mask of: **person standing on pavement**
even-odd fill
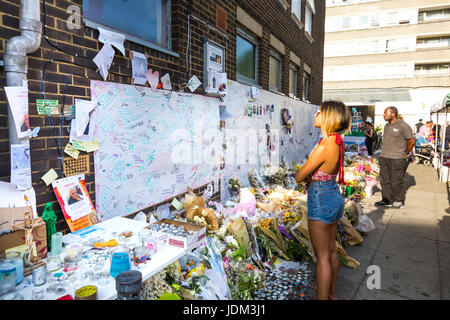
[[[295,178],[297,183],[308,180],[307,194],[308,214],[308,227],[317,262],[316,267],[317,296],[319,300],[336,300],[336,284],[339,266],[338,256],[336,246],[336,235],[338,226],[344,211],[344,200],[338,185],[344,183],[344,159],[345,147],[341,135],[349,130],[351,125],[351,113],[349,109],[344,103],[337,101],[325,101],[321,106],[315,117],[313,126],[321,129],[323,137],[311,153],[303,168],[296,172]]]
[[[418,137],[420,132],[420,128],[424,125],[423,120],[424,119],[419,119],[419,121],[416,125],[415,123],[416,138]]]
[[[388,122],[384,127],[383,142],[383,147],[379,158],[380,170],[380,182],[382,190],[382,200],[374,204],[380,206],[391,206],[395,208],[400,208],[404,206],[405,198],[403,191],[405,170],[407,166],[407,160],[410,156],[411,151],[415,145],[415,141],[411,127],[407,123],[402,120],[398,119],[398,111],[396,107],[390,106],[384,112],[384,120]]]
[[[372,122],[366,122],[366,123],[362,130],[365,136],[365,142],[368,153],[371,157],[373,155],[374,143],[375,138],[375,134],[376,134],[371,123]]]

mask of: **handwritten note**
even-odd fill
[[[67,144],[64,150],[64,152],[70,156],[75,159],[79,159],[78,158],[80,152],[77,150],[69,143],[70,144]]]
[[[49,185],[58,178],[58,175],[54,169],[52,169],[48,171],[41,179],[45,182],[47,186]]]
[[[170,76],[168,73],[166,74],[162,77],[161,76],[161,81],[163,85],[163,89],[168,90],[172,90],[171,79],[170,81]]]
[[[39,115],[58,114],[59,114],[59,101],[57,100],[49,100],[37,99],[36,102],[37,110]]]
[[[188,84],[188,86],[191,92],[194,92],[201,84],[200,80],[194,75],[189,81]]]
[[[172,206],[176,208],[179,211],[183,209],[183,204],[175,198],[174,198],[171,204],[172,204]]]
[[[94,141],[90,142],[83,142],[86,152],[90,153],[91,152],[99,150],[99,142],[97,141]]]
[[[73,139],[75,140],[72,140],[72,144],[73,148],[81,151],[86,151],[86,149],[85,145],[83,141],[77,140]]]

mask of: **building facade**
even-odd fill
[[[339,99],[353,107],[375,106],[375,124],[384,124],[382,117],[384,109],[388,106],[396,106],[407,122],[412,126],[421,118],[425,120],[430,118],[430,108],[434,105],[441,104],[450,88],[450,1],[438,0],[328,0],[326,11],[324,77],[324,99]]]
[[[103,46],[99,39],[98,27],[105,27],[126,35],[124,56],[117,49],[106,81],[124,84],[132,84],[131,50],[147,55],[148,67],[162,75],[169,73],[174,90],[189,92],[185,85],[192,76],[196,75],[200,81],[204,81],[204,42],[209,41],[224,49],[227,78],[316,104],[322,101],[323,54],[325,7],[324,1],[304,0],[264,0],[258,1],[242,0],[238,1],[230,0],[207,1],[201,0],[133,0],[108,7],[104,0],[41,0],[42,37],[40,47],[28,56],[29,120],[31,128],[40,127],[39,136],[30,140],[32,184],[36,194],[38,215],[42,214],[45,204],[51,202],[58,218],[57,230],[68,230],[51,185],[47,186],[40,178],[52,168],[61,173],[62,165],[59,159],[58,144],[66,145],[69,139],[69,122],[62,117],[63,109],[74,105],[75,99],[91,100],[90,80],[103,80],[92,60]],[[4,87],[6,83],[5,70],[0,66],[0,181],[10,182],[10,145],[8,129],[8,107]],[[19,35],[20,0],[5,0],[0,2],[0,60],[2,60],[8,40]],[[60,115],[45,116],[37,114],[36,99],[59,100]],[[95,204],[94,158],[90,152],[86,177],[86,182],[90,197]],[[203,94],[202,85],[195,93]]]

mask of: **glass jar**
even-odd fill
[[[51,251],[52,255],[58,255],[61,253],[62,249],[62,232],[57,232],[51,235]]]
[[[143,247],[144,246],[141,246],[134,248],[134,265],[137,266],[141,264],[146,263],[147,259],[147,248]]]
[[[139,232],[139,238],[142,245],[143,246],[147,249],[147,255],[150,257],[155,254],[156,254],[157,250],[157,239],[156,235],[152,233],[149,229],[144,229]]]
[[[35,287],[37,287],[45,284],[46,282],[46,267],[42,266],[33,269],[32,274],[33,283]]]
[[[115,278],[120,273],[125,271],[129,271],[131,268],[130,257],[128,248],[124,246],[118,246],[116,247],[111,249],[110,256],[111,261],[110,272],[111,276]]]
[[[49,255],[46,262],[47,264],[47,272],[52,273],[57,271],[60,270],[62,265],[60,257],[57,255]]]
[[[16,281],[16,269],[15,264],[12,260],[6,259],[0,259],[0,296],[1,296],[10,292],[14,292],[15,291]]]
[[[66,256],[69,257],[70,260],[74,261],[78,261],[82,259],[83,251],[83,244],[79,243],[72,243],[74,244],[70,244],[65,247],[66,251]]]
[[[13,261],[15,265],[16,269],[16,285],[20,283],[23,280],[24,276],[24,271],[23,258],[20,252],[16,251],[11,251],[5,254],[6,258],[7,259]]]

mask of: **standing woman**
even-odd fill
[[[365,136],[365,142],[367,150],[369,155],[373,155],[373,153],[374,145],[373,147],[374,139],[375,139],[373,126],[371,122],[366,122],[363,132]]]
[[[317,261],[316,274],[318,300],[337,299],[335,291],[339,263],[335,244],[338,225],[344,210],[344,201],[338,185],[344,182],[343,158],[345,150],[344,143],[340,134],[349,130],[351,123],[351,113],[347,106],[341,102],[333,101],[327,101],[322,104],[315,117],[314,126],[321,128],[323,137],[312,152],[304,167],[296,173],[296,181],[300,182],[304,180],[309,180],[308,193],[308,226],[310,235]],[[339,179],[337,184],[336,179],[339,174]]]

